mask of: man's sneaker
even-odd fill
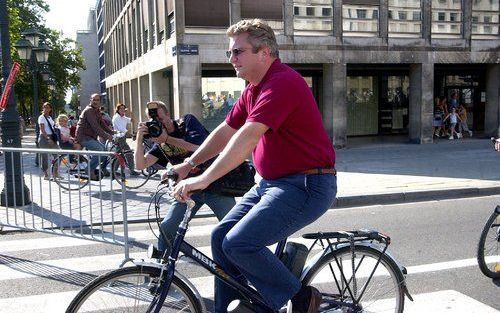
[[[447,139],[452,140],[455,138],[452,136],[451,136]]]
[[[473,134],[473,132],[469,130],[469,134],[471,138]]]
[[[462,138],[462,134],[461,133],[457,133],[457,139],[458,139]]]
[[[302,286],[298,293],[291,299],[292,303],[292,307],[293,313],[316,313],[321,303],[322,296],[320,292],[315,288],[311,286]]]

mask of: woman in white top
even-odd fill
[[[127,127],[131,122],[131,118],[125,116],[127,109],[125,105],[121,103],[118,103],[115,109],[115,113],[112,119],[113,130],[122,134],[118,139],[117,137],[117,143],[122,151],[132,151],[126,140],[126,135],[128,131]],[[125,156],[127,165],[132,175],[136,175],[140,174],[135,171],[134,158],[133,153],[126,153]]]
[[[38,122],[40,130],[39,138],[38,139],[39,147],[43,149],[57,149],[59,148],[56,142],[53,138],[54,130],[53,132],[55,126],[54,121],[50,115],[52,111],[51,103],[45,102],[43,105],[43,109],[42,113],[38,118]],[[44,178],[49,180],[48,167],[48,154],[42,152],[41,157],[41,167],[44,173]]]

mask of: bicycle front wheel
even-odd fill
[[[115,180],[121,185],[124,183],[126,188],[131,189],[136,189],[141,187],[146,184],[152,174],[144,175],[139,172],[135,171],[133,164],[134,156],[132,151],[128,151],[122,154],[125,160],[124,176],[122,180],[121,170],[117,158],[113,159],[111,166],[112,166],[112,174]]]
[[[304,278],[303,284],[314,286],[320,291],[323,297],[319,312],[368,312],[372,313],[379,312],[391,312],[402,313],[404,306],[404,299],[403,278],[398,267],[391,258],[375,249],[369,247],[356,245],[353,255],[349,247],[340,248],[319,261]]]
[[[484,274],[489,277],[495,279],[500,278],[500,214],[495,210],[488,220],[483,229],[481,235],[478,246],[477,258],[479,267]]]
[[[81,189],[86,186],[89,182],[87,170],[89,164],[88,160],[84,155],[68,154],[64,154],[59,156],[52,162],[52,166],[51,171],[56,183],[63,189],[68,190],[77,190]]]
[[[154,267],[133,266],[135,267],[129,267],[121,268],[98,277],[83,288],[72,301],[66,311],[66,313],[82,312],[145,312],[153,299],[161,269]],[[181,280],[174,276],[170,289],[160,312],[202,312],[203,307],[201,303],[187,286]]]

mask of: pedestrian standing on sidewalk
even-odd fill
[[[460,104],[458,108],[458,113],[460,120],[458,130],[459,128],[459,133],[461,138],[463,136],[463,132],[466,131],[468,132],[470,137],[472,137],[472,131],[468,128],[467,121],[467,111],[464,105],[462,104]]]
[[[91,96],[89,105],[82,111],[77,125],[76,134],[76,141],[82,146],[91,151],[105,151],[105,148],[103,144],[97,140],[98,136],[108,140],[113,140],[113,130],[107,126],[102,117],[100,109],[100,94],[92,94]],[[89,167],[90,175],[90,180],[100,180],[101,177],[97,174],[102,174],[102,176],[108,176],[109,174],[106,168],[106,164],[101,164],[101,171],[98,173],[95,172],[102,158],[97,156],[91,156]]]
[[[127,142],[127,138],[131,137],[129,134],[127,126],[131,123],[131,118],[125,116],[127,109],[125,105],[121,103],[118,103],[115,109],[115,113],[112,119],[113,130],[121,133],[122,136],[117,138],[117,143],[121,151],[131,151],[131,149]],[[140,174],[135,171],[134,158],[133,154],[128,153],[124,155],[127,159],[127,164],[129,168],[131,175],[136,176]]]
[[[455,108],[452,108],[450,113],[445,117],[444,121],[448,120],[449,118],[450,126],[450,135],[448,139],[452,140],[454,139],[454,135],[457,135],[457,139],[462,137],[456,131],[456,126],[459,121],[461,121],[460,118],[457,113]]]
[[[199,149],[182,164],[173,168],[183,179],[188,172],[215,156],[219,156],[202,175],[179,181],[174,190],[175,199],[186,201],[191,191],[205,189],[213,182],[239,165],[252,153],[255,167],[262,179],[247,192],[238,203],[213,230],[211,239],[213,259],[228,273],[244,282],[248,281],[260,294],[271,309],[276,313],[291,299],[294,311],[300,313],[315,313],[321,301],[321,294],[314,287],[302,285],[300,281],[267,247],[289,236],[318,219],[330,208],[336,196],[335,155],[332,144],[325,130],[317,104],[309,87],[301,75],[280,61],[274,30],[261,20],[242,20],[228,28],[227,33],[229,40],[229,49],[226,54],[238,77],[248,81],[242,94],[222,123],[211,134]],[[214,299],[216,312],[226,312],[229,304],[240,296],[230,287],[216,278]]]
[[[42,112],[38,119],[38,124],[40,129],[40,133],[38,139],[39,147],[43,149],[57,149],[59,148],[55,139],[55,134],[54,129],[55,125],[54,121],[51,116],[52,111],[52,107],[50,103],[45,102],[42,107]],[[44,179],[48,180],[50,177],[48,170],[49,166],[48,153],[41,153],[41,167],[44,174]]]

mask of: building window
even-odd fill
[[[497,0],[474,0],[472,6],[472,39],[499,39],[499,26],[500,6],[500,2]]]
[[[378,6],[360,5],[349,5],[345,4],[347,5],[343,5],[343,32],[344,36],[351,36],[374,37],[378,37]]]
[[[312,2],[308,0],[293,0],[294,10],[294,17],[293,21],[294,25],[294,33],[303,36],[330,36],[333,30],[332,15],[333,10],[332,1],[327,0],[315,1]]]
[[[389,37],[407,37],[416,38],[421,37],[420,29],[421,29],[421,0],[389,0]]]
[[[431,30],[433,38],[460,38],[461,34],[462,8],[462,4],[461,0],[456,1],[446,0],[445,1],[439,0],[432,0],[431,15],[432,13],[432,23]]]

